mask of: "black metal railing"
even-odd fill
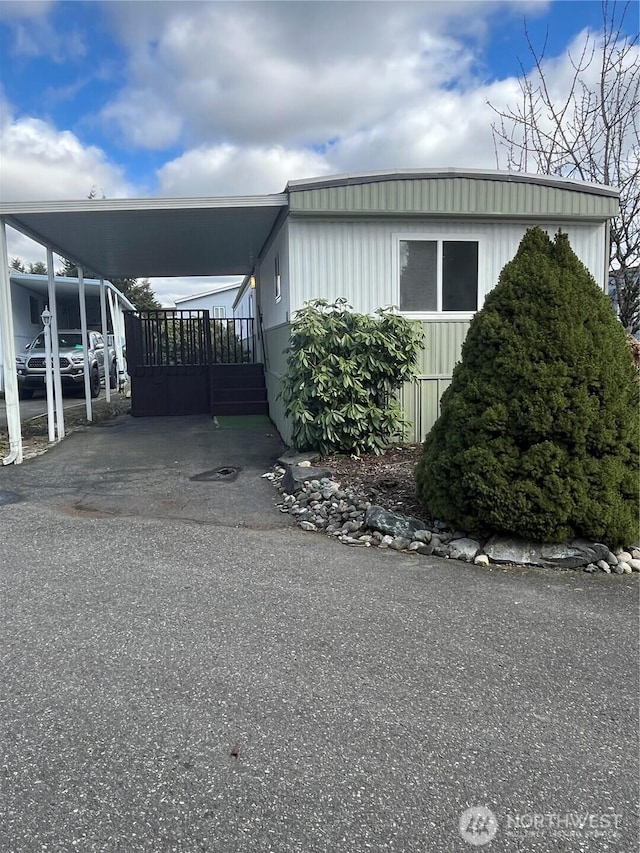
[[[163,310],[142,311],[138,316],[140,338],[128,348],[142,367],[204,366],[212,364],[241,363],[253,363],[256,355],[254,319],[250,318],[211,319],[208,310]]]

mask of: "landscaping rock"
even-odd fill
[[[298,464],[294,465],[287,464],[285,467],[285,473],[282,482],[282,488],[289,494],[294,494],[302,488],[305,482],[313,480],[318,480],[331,475],[331,469],[310,467],[302,468]]]
[[[474,559],[481,549],[480,543],[473,539],[465,537],[460,539],[454,538],[451,542],[451,547],[457,551],[459,555],[457,558],[470,562],[474,560]]]
[[[404,516],[389,511],[380,506],[372,505],[366,510],[364,522],[366,527],[374,530],[378,530],[388,535],[395,537],[402,537],[411,540],[417,530],[422,530],[426,528],[425,523],[418,519]]]
[[[278,458],[277,462],[284,470],[289,465],[295,466],[303,462],[316,463],[320,458],[319,452],[310,451],[308,452],[300,452],[288,451]]]
[[[608,574],[640,572],[640,550],[635,545],[626,550],[620,549],[617,557],[606,545],[579,540],[559,545],[534,542],[506,536],[493,536],[486,544],[482,554],[482,543],[457,530],[452,533],[444,521],[435,521],[431,529],[421,520],[371,504],[360,495],[334,481],[330,469],[301,465],[319,457],[312,454],[286,454],[279,460],[285,467],[274,467],[274,472],[268,478],[283,494],[278,506],[281,512],[290,513],[302,529],[309,532],[323,532],[344,544],[356,547],[378,546],[408,553],[457,559],[487,567],[491,562],[539,566],[549,568],[582,568],[590,574],[598,570]]]
[[[390,544],[389,547],[397,551],[407,550],[412,541],[403,537],[395,537]]]
[[[495,535],[487,543],[484,549],[492,562],[501,563],[511,563],[523,565],[535,565],[547,568],[579,568],[604,558],[610,552],[607,547],[598,543],[591,543],[581,540],[577,540],[564,544],[553,544],[537,543],[512,537]]]
[[[424,543],[430,543],[432,539],[432,532],[427,529],[421,529],[415,531],[413,535],[413,540]]]

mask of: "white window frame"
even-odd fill
[[[276,253],[274,261],[274,270],[275,292],[275,302],[278,303],[281,301],[281,285],[280,262],[280,255]]]
[[[211,315],[213,319],[226,319],[226,306],[217,306],[213,305],[212,308],[212,313]]]
[[[480,235],[475,234],[414,232],[399,232],[392,235],[392,249],[395,303],[398,307],[400,313],[411,319],[439,320],[470,320],[482,306],[484,289],[482,285],[483,254],[484,250],[483,239]],[[436,269],[437,279],[437,311],[407,311],[402,309],[400,305],[400,245],[401,241],[424,241],[437,243],[437,265]],[[458,242],[472,242],[478,245],[477,301],[475,310],[469,311],[442,311],[442,279],[443,255],[442,244],[449,241]]]

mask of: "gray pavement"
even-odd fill
[[[24,421],[35,418],[46,417],[47,411],[46,397],[41,392],[36,392],[31,400],[20,400],[20,408],[21,420]],[[84,409],[85,405],[84,397],[78,397],[77,395],[67,394],[63,399],[63,408],[66,410],[70,408],[77,408]],[[6,402],[4,396],[0,396],[0,429],[6,429],[7,425],[6,406]],[[102,388],[97,400],[104,399],[106,394]]]
[[[72,435],[48,454],[0,471],[0,493],[14,492],[22,501],[0,505],[3,803],[0,849],[6,851],[353,851],[462,851],[475,849],[459,832],[460,814],[469,806],[485,806],[495,814],[499,827],[487,851],[629,851],[637,849],[638,578],[479,567],[370,549],[350,549],[296,528],[275,508],[272,487],[261,477],[282,447],[272,428],[216,429],[207,418],[135,420],[125,417],[111,425]],[[193,481],[190,477],[218,467],[241,467],[235,482]],[[487,841],[487,823],[465,823],[473,841]]]

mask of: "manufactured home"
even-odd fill
[[[425,345],[420,357],[418,380],[403,389],[403,406],[412,426],[409,439],[420,442],[438,417],[440,396],[449,383],[471,319],[495,284],[504,265],[513,257],[527,228],[536,224],[553,235],[560,229],[567,233],[574,250],[604,291],[609,281],[609,226],[619,209],[619,192],[614,188],[553,177],[516,173],[448,168],[363,173],[290,181],[281,194],[217,198],[92,200],[88,201],[0,203],[0,237],[6,258],[5,223],[104,277],[242,276],[242,283],[233,302],[233,331],[239,318],[248,318],[239,349],[261,365],[259,381],[267,386],[263,404],[286,442],[291,430],[278,396],[286,366],[285,352],[296,312],[309,300],[345,298],[355,311],[370,312],[389,305],[424,325]],[[249,401],[241,400],[245,363],[226,371],[219,365],[199,364],[201,376],[185,360],[193,357],[186,350],[173,362],[162,366],[141,345],[135,347],[136,364],[130,364],[133,414],[163,414],[216,411],[223,398],[218,387],[226,372],[233,387],[232,411],[249,411]],[[143,383],[147,383],[147,400],[164,400],[162,410],[136,411],[136,386],[143,397]],[[194,354],[216,351],[210,344],[193,347]],[[0,279],[0,298],[6,298],[7,279]],[[216,323],[208,308],[202,311],[203,321]],[[250,383],[256,384],[258,375],[253,364]],[[174,332],[169,343],[185,339]]]
[[[607,288],[609,260],[609,221],[618,211],[618,191],[605,187],[536,175],[460,170],[366,174],[288,182],[286,211],[264,248],[259,261],[239,296],[239,300],[254,286],[263,326],[267,385],[271,416],[286,440],[290,431],[277,395],[286,366],[283,351],[290,337],[291,320],[306,301],[321,297],[330,301],[343,296],[355,310],[367,313],[386,306],[396,306],[402,314],[423,324],[425,334],[417,381],[405,387],[403,397],[405,412],[413,425],[409,439],[421,441],[439,415],[439,399],[449,382],[471,319],[495,284],[504,265],[512,259],[527,228],[536,224],[554,235],[559,228],[568,234],[573,249],[603,289]]]

